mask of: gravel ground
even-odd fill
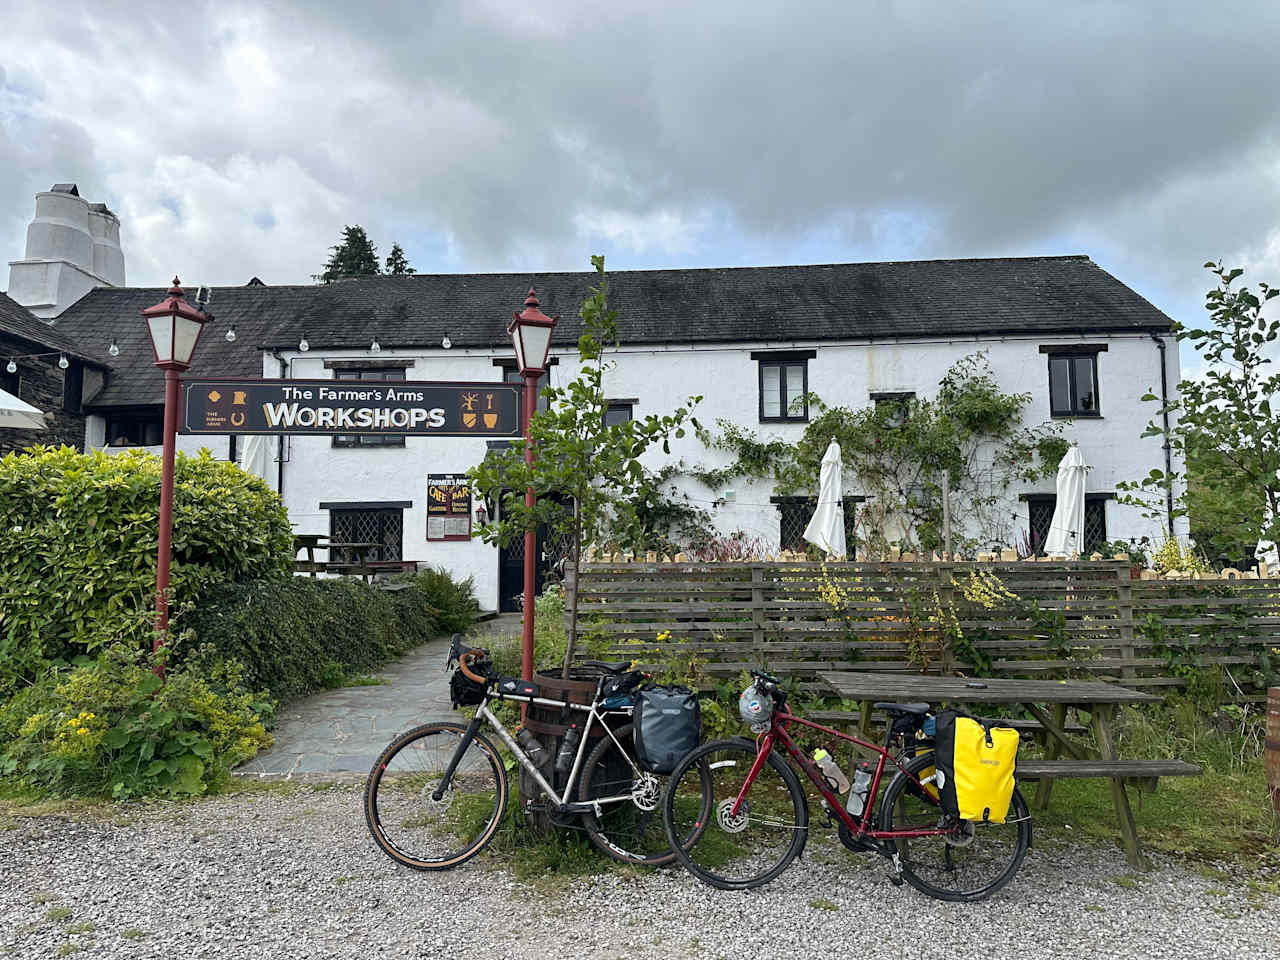
[[[452,873],[422,874],[398,868],[375,848],[363,823],[357,786],[241,794],[173,807],[121,808],[110,820],[47,818],[0,821],[0,957],[240,958],[417,957],[555,958],[832,957],[924,958],[1261,957],[1280,955],[1280,898],[1250,889],[1240,880],[1210,878],[1203,869],[1161,860],[1150,874],[1133,875],[1115,850],[1038,842],[1012,884],[990,901],[970,906],[941,903],[888,883],[883,859],[847,854],[823,833],[815,834],[804,859],[766,889],[742,893],[716,892],[678,870],[532,882],[515,879],[489,851]]]

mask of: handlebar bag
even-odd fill
[[[941,803],[945,811],[964,820],[981,822],[1004,823],[1007,816],[1015,783],[1016,756],[1020,738],[1017,730],[993,725],[985,726],[977,720],[948,710],[937,715],[935,739],[935,767],[942,774],[939,792]]]
[[[486,686],[475,682],[469,678],[459,669],[455,669],[450,678],[450,696],[454,710],[460,706],[477,706],[483,701],[486,691]]]
[[[637,690],[633,718],[633,735],[637,762],[642,769],[652,773],[669,774],[681,757],[700,743],[700,710],[697,695],[687,687],[679,686],[646,685]]]

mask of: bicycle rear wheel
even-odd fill
[[[438,801],[432,796],[461,744],[467,727],[459,723],[437,722],[411,729],[391,742],[376,761],[367,780],[364,801],[366,820],[375,842],[391,859],[418,870],[445,870],[474,857],[492,838],[500,824],[507,797],[507,781],[502,760],[493,745],[478,732],[466,747],[451,778],[449,786]]]
[[[613,732],[618,741],[606,734],[588,756],[580,778],[579,801],[603,800],[599,814],[589,813],[583,816],[584,826],[593,844],[606,855],[621,862],[650,866],[659,866],[674,862],[676,855],[666,836],[660,805],[667,777],[636,769],[634,758],[618,747],[631,742],[634,727],[627,725]],[[703,827],[696,827],[681,840],[686,847],[696,840]],[[703,811],[710,808],[710,782],[708,778],[703,791]]]
[[[670,777],[663,801],[663,816],[668,842],[683,865],[700,880],[720,889],[744,889],[759,886],[777,877],[802,850],[808,835],[808,810],[804,792],[793,770],[774,752],[764,763],[736,815],[731,811],[757,756],[756,743],[741,738],[705,743],[682,758]],[[687,847],[676,840],[693,835],[697,838]],[[709,804],[705,785],[710,784]]]
[[[956,828],[952,834],[894,840],[905,880],[918,890],[939,900],[968,902],[986,899],[1009,882],[1019,867],[1031,842],[1030,814],[1022,794],[1015,788],[1005,824],[952,820]],[[882,830],[934,829],[949,822],[932,788],[921,789],[914,781],[931,775],[935,764],[932,752],[912,759],[892,781],[885,794],[881,810]]]

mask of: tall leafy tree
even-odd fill
[[[1167,440],[1188,468],[1170,473],[1156,468],[1140,480],[1121,484],[1127,502],[1145,505],[1153,516],[1161,515],[1167,489],[1182,489],[1174,504],[1174,516],[1189,516],[1194,529],[1213,528],[1214,538],[1229,557],[1244,544],[1280,541],[1280,420],[1273,415],[1272,400],[1280,391],[1280,374],[1272,370],[1273,345],[1280,336],[1280,320],[1264,316],[1265,305],[1280,293],[1280,289],[1260,282],[1257,292],[1234,283],[1245,271],[1211,262],[1204,264],[1218,279],[1218,285],[1205,295],[1211,322],[1206,326],[1173,325],[1178,341],[1191,342],[1209,366],[1203,375],[1179,382],[1177,398],[1157,412],[1177,417]],[[1149,424],[1143,436],[1163,435],[1163,417]],[[1200,543],[1201,548],[1219,549],[1214,543]],[[1150,390],[1143,400],[1159,400]]]
[[[327,284],[347,277],[377,275],[381,273],[375,246],[369,239],[361,225],[348,225],[344,227],[342,240],[336,245],[330,248],[331,254],[323,272],[312,277]]]
[[[393,243],[391,251],[385,261],[385,272],[389,275],[412,275],[417,271],[409,264],[402,248],[398,243]]]
[[[484,541],[508,546],[528,531],[546,523],[549,535],[565,540],[573,563],[580,563],[584,545],[601,543],[608,538],[634,539],[645,524],[640,512],[648,479],[640,460],[650,448],[660,445],[667,454],[671,437],[684,437],[686,423],[698,426],[691,413],[701,397],[692,397],[671,413],[606,424],[608,404],[603,385],[605,375],[615,364],[606,359],[606,349],[617,344],[618,312],[609,306],[603,255],[591,257],[599,281],[581,306],[582,332],[578,342],[580,373],[563,387],[544,387],[549,408],[534,415],[530,429],[537,457],[532,465],[525,464],[522,447],[515,445],[488,458],[468,473],[484,496],[501,498],[501,519],[481,529]],[[576,593],[568,611],[568,645],[563,669],[567,677],[578,634]],[[539,497],[532,511],[525,505],[524,490],[531,485]]]

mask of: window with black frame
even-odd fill
[[[365,447],[388,446],[403,447],[405,443],[405,436],[401,434],[375,434],[371,435],[337,435],[333,437],[332,447]],[[406,381],[406,372],[403,367],[387,368],[351,369],[335,369],[335,379],[381,381]]]
[[[779,511],[779,541],[780,549],[804,553],[810,545],[803,535],[817,507],[817,497],[787,496],[770,498]],[[859,505],[865,501],[865,496],[846,496],[843,500],[847,556],[852,557],[856,555],[857,531],[857,512]]]
[[[1041,555],[1051,526],[1056,504],[1056,494],[1028,495],[1024,497],[1028,505],[1029,535],[1029,546],[1034,555]],[[1111,494],[1086,494],[1085,507],[1085,526],[1081,556],[1087,556],[1097,550],[1107,541],[1105,505]]]
[[[535,408],[536,412],[544,412],[550,407],[547,399],[542,393],[543,389],[551,384],[551,365],[537,381],[538,395]],[[509,364],[505,362],[501,364],[503,372],[503,382],[516,385],[523,388],[525,381],[518,368],[513,362]]]
[[[872,392],[870,396],[877,413],[887,427],[894,428],[901,426],[907,421],[909,415],[911,402],[916,396],[915,391],[899,391],[895,392]]]
[[[605,427],[629,421],[633,418],[634,400],[609,400],[607,404],[604,421]]]
[[[158,446],[163,444],[163,407],[106,412],[105,417],[106,424],[105,431],[106,444],[111,447],[144,446]]]
[[[1040,351],[1048,355],[1050,410],[1052,417],[1101,417],[1098,383],[1098,354],[1106,350],[1106,344],[1064,347],[1060,346],[1042,346]]]
[[[759,400],[759,421],[764,422],[807,422],[809,418],[808,403],[808,360],[816,357],[816,351],[766,352],[752,352],[752,358],[758,362]]]
[[[334,548],[330,551],[330,562],[343,563],[398,561],[403,558],[403,508],[353,507],[340,509],[330,508],[330,538],[334,544],[372,544],[364,547]]]

